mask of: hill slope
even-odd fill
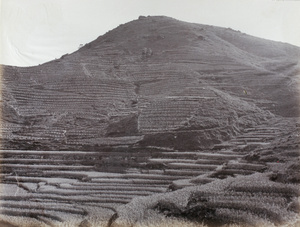
[[[5,66],[3,74],[3,108],[4,136],[5,140],[24,140],[35,141],[43,146],[54,141],[61,146],[106,144],[105,137],[138,136],[146,135],[144,144],[167,146],[174,143],[176,148],[181,149],[180,144],[184,138],[190,138],[189,149],[198,149],[201,144],[209,145],[212,137],[215,143],[228,139],[227,135],[232,135],[247,126],[254,125],[274,114],[284,116],[299,116],[296,89],[298,79],[295,75],[298,69],[299,48],[289,45],[256,38],[229,29],[186,23],[165,17],[147,17],[122,25],[83,47],[75,53],[64,56],[60,59],[34,67],[23,68]],[[161,139],[161,133],[166,134],[168,139],[153,144],[157,137]],[[212,131],[209,139],[200,131],[204,129]],[[115,143],[128,143],[124,141]],[[189,130],[193,130],[192,136]],[[177,135],[177,139],[171,138]]]

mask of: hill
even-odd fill
[[[108,143],[103,137],[146,136],[141,143],[168,147],[173,143],[179,150],[183,138],[190,138],[189,149],[196,149],[200,146],[211,145],[210,140],[200,131],[210,129],[215,143],[226,139],[246,126],[254,125],[274,114],[288,117],[299,116],[296,72],[299,56],[299,48],[289,45],[256,38],[229,29],[186,23],[165,17],[147,17],[122,25],[83,47],[75,53],[64,56],[60,59],[34,67],[3,67],[3,120],[5,125],[4,138],[8,140],[25,140],[34,141],[43,145],[54,142],[62,147],[103,144]],[[159,142],[156,138],[162,138],[161,133],[170,139]],[[189,130],[194,130],[192,136]],[[177,139],[172,138],[176,133]],[[51,145],[47,146],[51,150]]]
[[[154,17],[143,17],[118,27],[84,46],[77,51],[47,63],[32,67],[2,66],[2,158],[3,184],[8,188],[4,197],[8,201],[3,214],[21,217],[30,215],[39,222],[64,222],[50,207],[47,214],[39,212],[41,204],[33,200],[35,210],[25,211],[29,206],[15,204],[16,199],[39,197],[42,202],[49,205],[49,199],[63,204],[63,208],[57,208],[59,212],[83,216],[75,220],[88,219],[94,213],[88,207],[95,200],[105,209],[113,204],[126,203],[138,195],[149,195],[169,189],[177,192],[159,195],[143,200],[135,199],[132,203],[113,211],[121,218],[108,222],[112,225],[127,220],[131,226],[141,210],[153,217],[165,213],[165,217],[195,219],[195,214],[210,216],[196,221],[219,220],[223,223],[249,223],[249,215],[245,220],[245,214],[251,214],[258,222],[265,217],[272,222],[285,222],[297,212],[295,186],[300,182],[297,160],[299,155],[297,147],[299,119],[299,68],[300,48],[292,45],[256,38],[231,29],[183,22],[167,17],[158,16]],[[259,208],[264,217],[255,211],[261,205],[259,197],[252,197],[252,192],[264,192],[264,208]],[[19,198],[11,196],[11,187],[21,187],[24,195]],[[64,195],[78,204],[77,210],[71,209],[68,203],[58,196]],[[187,202],[185,206],[170,202],[179,195]],[[107,198],[97,197],[91,190],[101,191]],[[216,195],[223,199],[219,204],[212,201]],[[234,196],[238,201],[227,206]],[[250,190],[248,183],[258,181]],[[244,209],[241,204],[249,204],[252,198],[252,203]],[[233,182],[243,182],[241,188]],[[205,201],[204,209],[201,199],[204,195]],[[126,214],[127,209],[137,211]],[[119,187],[124,187],[129,190],[124,192]],[[147,220],[148,215],[144,215],[141,220]],[[227,192],[220,194],[223,189]]]

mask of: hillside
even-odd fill
[[[3,79],[4,119],[9,140],[28,139],[42,144],[55,142],[68,145],[97,144],[106,143],[105,137],[136,136],[147,135],[145,143],[148,143],[148,135],[151,141],[161,133],[174,132],[179,135],[177,141],[182,141],[181,137],[193,137],[197,135],[204,139],[200,132],[190,135],[189,130],[211,129],[214,135],[218,133],[215,143],[226,138],[220,134],[231,135],[245,126],[254,125],[274,114],[284,116],[298,116],[298,110],[296,90],[297,78],[292,76],[296,73],[299,56],[299,49],[289,45],[259,39],[228,29],[186,23],[163,17],[148,17],[123,25],[88,44],[73,54],[65,56],[58,60],[34,67],[23,68],[17,67],[4,67]],[[198,149],[200,142],[195,138],[191,138],[191,148]],[[121,122],[130,122],[130,127],[125,130]],[[166,140],[161,142],[166,146],[170,146]],[[176,140],[170,142],[176,144]]]
[[[155,17],[143,17],[118,27],[84,46],[77,51],[50,62],[32,67],[2,66],[2,81],[2,175],[4,188],[17,187],[21,181],[23,198],[32,196],[50,196],[52,202],[58,201],[66,206],[65,212],[89,217],[88,204],[97,199],[101,209],[113,206],[114,213],[119,205],[130,202],[135,196],[166,192],[168,186],[173,190],[191,190],[184,188],[203,184],[203,194],[220,181],[233,192],[237,189],[230,183],[236,176],[239,182],[250,181],[245,176],[262,179],[262,187],[267,193],[271,190],[264,179],[271,181],[270,173],[278,174],[273,187],[287,187],[289,201],[297,198],[294,188],[299,181],[297,161],[298,157],[297,136],[299,113],[299,69],[300,49],[292,45],[256,38],[231,29],[183,22],[171,18],[159,16]],[[30,214],[41,222],[53,221],[62,222],[69,218],[58,218],[54,211],[45,215],[38,213],[27,213],[15,204],[16,210],[3,210],[3,214],[21,217]],[[74,196],[68,199],[76,201],[79,210],[73,210],[60,198],[52,199],[53,193],[57,196],[65,195],[69,189],[74,191]],[[218,211],[225,221],[248,222],[239,217],[231,218],[226,217],[229,207],[212,203],[214,214],[220,207],[227,212]],[[278,209],[287,209],[288,203],[280,196],[277,208],[269,212],[267,204],[263,211],[271,221]],[[179,209],[176,204],[167,210],[170,217],[180,217],[182,213],[191,213],[190,206]],[[108,199],[96,197],[86,198],[91,190],[100,190]],[[295,211],[285,210],[279,221],[283,221]],[[239,195],[229,191],[224,201]],[[285,181],[281,180],[288,173],[295,177]],[[278,162],[282,164],[283,172],[279,172]],[[145,205],[144,209],[151,213],[152,208]],[[130,193],[119,191],[126,186]],[[119,217],[136,214],[123,214],[121,209]],[[10,193],[3,200],[10,201]],[[272,201],[274,193],[265,201]],[[101,188],[104,181],[107,189]],[[246,213],[250,210],[239,209]],[[63,178],[66,184],[60,184]],[[116,190],[112,197],[111,190]]]

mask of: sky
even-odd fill
[[[60,57],[64,54],[76,51],[80,44],[85,44],[91,41],[122,24],[136,19],[141,15],[148,16],[163,15],[189,22],[227,27],[255,36],[300,46],[300,0],[174,0],[0,0],[0,63],[8,65],[25,66],[37,65]]]

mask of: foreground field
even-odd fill
[[[169,225],[174,222],[184,223],[189,226],[203,223],[207,225],[224,224],[234,222],[240,224],[283,224],[297,220],[299,188],[299,178],[298,146],[299,136],[296,119],[281,119],[246,130],[237,137],[204,151],[190,151],[162,150],[158,148],[116,148],[105,151],[86,152],[74,151],[36,151],[2,150],[1,219],[20,226],[45,225],[63,226],[67,223],[75,226],[85,222],[93,226],[106,225],[115,217],[119,217],[111,222],[111,226],[151,225],[158,226],[163,222]],[[25,216],[28,223],[22,221]]]

